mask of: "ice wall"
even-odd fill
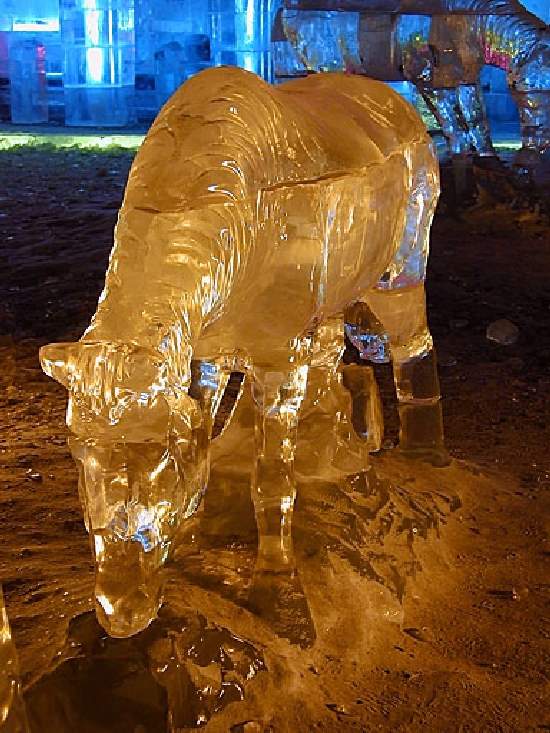
[[[0,0],[0,30],[7,30],[17,32],[32,32],[59,31],[59,0]]]
[[[6,55],[0,54],[0,78],[10,76],[7,54],[8,43],[15,44],[22,40],[42,44],[46,75],[48,100],[51,112],[52,101],[60,102],[62,77],[66,112],[66,123],[70,125],[119,126],[130,124],[138,116],[151,118],[178,86],[202,69],[220,64],[237,65],[252,71],[268,80],[272,80],[271,31],[275,0],[126,0],[0,0],[0,48],[6,47]],[[27,121],[43,121],[39,114]],[[21,93],[28,96],[29,81]],[[20,76],[15,76],[15,85],[20,86]],[[57,40],[50,38],[55,32]]]
[[[167,99],[185,80],[210,64],[210,22],[208,0],[159,0],[154,5],[148,0],[136,0],[135,11],[136,35],[136,89],[140,98],[138,104],[158,109]]]
[[[272,0],[210,0],[212,12],[212,31],[213,65],[225,64],[236,65],[258,74],[268,81],[271,77],[270,41],[272,20]]]
[[[58,72],[60,83],[59,6],[59,0],[0,0],[0,93],[0,115],[18,124],[40,123],[48,121],[50,108],[59,101],[55,89],[48,90],[48,74]]]
[[[136,87],[141,98],[145,97],[148,90],[154,90],[157,108],[187,79],[206,67],[222,65],[237,65],[254,72],[266,79],[271,79],[271,29],[273,18],[273,0],[160,0],[153,5],[149,0],[136,0]],[[149,104],[154,99],[150,93]]]

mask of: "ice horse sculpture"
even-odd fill
[[[79,487],[96,560],[96,605],[101,622],[112,635],[127,636],[148,625],[162,602],[158,576],[178,527],[197,510],[208,481],[212,421],[231,370],[244,371],[255,403],[255,455],[251,486],[259,536],[259,562],[268,567],[284,567],[291,558],[291,520],[296,493],[293,463],[300,412],[312,370],[317,384],[342,385],[336,372],[343,349],[344,311],[350,338],[364,355],[384,360],[391,349],[402,416],[402,448],[414,453],[438,453],[443,445],[435,358],[426,319],[424,281],[430,223],[439,191],[437,163],[429,136],[414,109],[386,85],[365,78],[342,75],[316,75],[274,87],[242,69],[223,67],[202,72],[185,83],[160,111],[133,163],[117,226],[105,286],[92,322],[78,343],[49,344],[41,350],[42,369],[69,389],[67,418],[70,446],[80,472]],[[355,401],[355,425],[369,410],[365,382],[354,372],[345,381]],[[335,408],[334,429],[322,437],[328,446],[336,443],[341,401]],[[320,445],[310,445],[316,456]]]
[[[276,22],[275,47],[286,37],[295,51],[286,54],[286,64],[293,74],[300,67],[312,71],[344,70],[388,81],[408,80],[415,85],[439,123],[452,153],[461,153],[473,150],[483,154],[494,154],[479,81],[481,68],[485,63],[507,71],[510,88],[519,110],[523,143],[519,159],[533,164],[550,145],[550,33],[546,24],[525,9],[518,0],[286,0]]]

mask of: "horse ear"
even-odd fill
[[[55,343],[49,344],[40,348],[39,356],[41,365],[44,372],[68,389],[69,383],[72,370],[71,367],[71,357],[75,355],[79,347],[78,343]]]

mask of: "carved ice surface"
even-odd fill
[[[76,616],[69,624],[66,644],[49,670],[28,689],[26,698],[29,720],[35,733],[75,733],[82,730],[183,731],[205,725],[211,717],[231,703],[242,700],[246,695],[249,681],[266,668],[261,652],[225,628],[209,623],[200,614],[171,616],[165,614],[145,633],[123,642],[108,639],[91,613]]]
[[[4,603],[1,586],[0,589],[0,732],[5,733],[28,733],[28,726],[21,691],[16,650],[12,640],[10,627]]]
[[[286,55],[279,39],[276,72],[281,77],[308,71],[345,71],[364,74],[387,81],[405,79],[413,82],[442,129],[452,153],[476,151],[482,154],[493,154],[493,150],[480,82],[480,72],[484,64],[503,69],[519,110],[524,148],[518,159],[532,165],[550,145],[550,34],[546,24],[528,11],[518,0],[397,0],[381,4],[373,0],[285,0],[276,24],[281,29],[276,38],[287,38]]]
[[[315,75],[273,88],[254,75],[234,67],[206,70],[185,83],[162,109],[134,160],[118,222],[105,285],[92,321],[79,343],[44,346],[40,354],[44,370],[67,387],[71,450],[79,467],[81,499],[95,554],[97,608],[101,622],[112,635],[129,636],[151,623],[162,600],[161,570],[181,522],[195,512],[208,483],[213,420],[231,371],[245,372],[245,389],[252,400],[255,444],[251,483],[258,533],[258,569],[287,572],[293,565],[291,523],[296,492],[294,464],[315,466],[319,479],[361,471],[381,440],[381,409],[370,367],[339,368],[345,330],[367,361],[392,358],[401,416],[401,449],[416,454],[444,458],[436,362],[426,318],[424,283],[430,225],[439,190],[437,163],[432,144],[415,110],[388,86],[362,77],[337,74]]]

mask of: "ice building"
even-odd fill
[[[205,67],[224,64],[242,66],[269,80],[281,79],[274,71],[283,66],[295,76],[304,71],[288,51],[289,45],[282,42],[276,16],[283,0],[0,0],[0,120],[20,124],[51,122],[70,125],[120,127],[151,120],[163,103],[182,82]],[[504,71],[487,67],[482,78],[490,115],[500,120],[513,119],[517,112],[507,87]],[[329,57],[342,49],[332,49],[332,36],[329,28],[312,39],[320,53]],[[550,3],[546,0],[526,0],[525,6],[545,21],[550,21]],[[403,94],[410,95],[412,90],[404,83],[396,86]]]

